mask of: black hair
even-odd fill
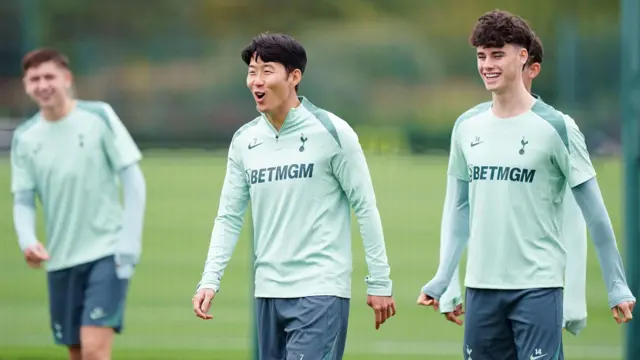
[[[268,33],[263,33],[254,37],[251,43],[242,50],[241,56],[245,64],[249,65],[252,58],[256,59],[260,58],[263,62],[273,62],[282,64],[288,73],[290,73],[298,68],[303,75],[305,70],[307,61],[306,51],[300,42],[288,35],[276,33],[272,34]],[[299,88],[296,85],[296,90]]]

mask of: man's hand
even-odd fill
[[[612,309],[613,318],[614,318],[617,324],[626,323],[632,320],[633,316],[632,315],[633,310],[635,306],[635,301],[628,301],[626,302],[622,302]]]
[[[216,292],[212,289],[200,289],[194,296],[192,300],[193,309],[197,317],[205,320],[209,320],[214,317],[208,313],[211,307],[212,300],[214,299]]]
[[[433,306],[435,311],[439,309],[439,301],[426,294],[423,292],[421,292],[417,300],[417,304],[421,306]]]
[[[434,311],[439,310],[440,306],[439,301],[426,294],[421,292],[417,300],[417,305],[422,306],[433,306]],[[465,313],[462,304],[458,304],[455,309],[451,312],[444,313],[446,320],[450,321],[459,325],[462,325],[463,321],[458,317]]]
[[[134,255],[122,253],[115,253],[114,259],[116,266],[116,274],[119,279],[131,279],[135,272],[135,268],[136,264]]]
[[[458,317],[462,315],[465,313],[462,304],[459,305],[458,304],[454,310],[455,311],[444,313],[445,317],[448,321],[452,322],[458,325],[462,325],[463,324],[463,320]]]
[[[375,296],[369,295],[367,298],[367,305],[371,307],[374,311],[375,321],[375,326],[376,330],[388,319],[396,314],[396,310],[395,303],[392,296]]]
[[[39,241],[34,244],[29,246],[24,252],[24,256],[27,263],[30,267],[35,268],[40,268],[43,261],[49,260],[49,256],[44,246]]]

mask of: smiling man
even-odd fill
[[[374,311],[376,329],[396,313],[381,221],[367,164],[356,133],[345,121],[333,114],[317,107],[297,93],[307,62],[306,53],[301,44],[289,36],[280,34],[260,34],[244,49],[241,56],[248,67],[247,86],[253,95],[260,116],[240,128],[232,138],[228,156],[227,169],[203,274],[193,301],[194,313],[202,319],[210,319],[211,302],[220,289],[220,280],[237,243],[247,205],[251,201],[254,231],[255,267],[255,290],[260,360],[300,359],[309,360],[342,359],[346,340],[351,290],[352,259],[351,242],[351,207],[359,223],[369,274],[365,280],[368,286],[367,301]]]
[[[73,78],[67,57],[55,49],[44,48],[32,51],[23,58],[24,90],[39,107],[39,112],[16,129],[11,149],[12,189],[14,196],[14,221],[20,247],[29,266],[37,268],[46,263],[52,333],[56,343],[68,347],[70,359],[110,359],[114,332],[122,332],[124,308],[128,284],[141,252],[141,239],[146,196],[145,181],[139,165],[141,154],[122,122],[107,103],[76,100],[71,94]],[[36,211],[35,198],[41,201],[45,218],[47,239],[46,245],[38,241],[35,230]],[[122,185],[124,196],[124,210],[121,205],[118,179]]]
[[[587,231],[584,218],[568,184],[562,201],[563,205],[561,227],[565,250],[567,251],[567,263],[565,273],[565,282],[563,298],[563,327],[572,334],[578,335],[586,325],[587,318],[586,287],[587,239]],[[463,312],[462,299],[458,275],[458,269],[456,269],[452,282],[441,298],[439,304],[440,310],[449,321],[462,325],[462,321],[459,317]],[[544,55],[544,49],[541,39],[535,35],[529,51],[529,58],[523,70],[523,79],[526,90],[531,93],[533,80],[540,74]],[[450,184],[445,199],[445,209],[452,205],[453,195],[449,192],[455,188],[456,177],[449,175],[447,180]],[[446,227],[449,219],[444,216],[441,226]],[[450,212],[445,210],[443,216]]]
[[[529,360],[563,360],[562,342],[563,290],[566,260],[561,231],[563,208],[560,200],[568,186],[583,214],[597,252],[608,293],[608,304],[617,323],[631,320],[635,299],[627,284],[613,229],[605,207],[582,133],[573,120],[529,93],[523,82],[523,69],[529,58],[528,52],[534,39],[532,31],[523,19],[503,11],[492,11],[480,17],[469,39],[476,51],[478,71],[492,97],[492,102],[476,106],[459,117],[453,128],[448,174],[456,178],[448,192],[455,195],[453,203],[446,208],[448,221],[444,226],[440,264],[435,277],[424,286],[418,298],[419,305],[436,306],[452,279],[465,246],[469,245],[466,279],[467,305],[463,352],[465,359],[482,360],[510,359]]]

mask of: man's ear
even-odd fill
[[[530,65],[528,71],[529,69],[531,79],[533,79],[537,77],[540,74],[541,70],[541,64],[536,62]]]
[[[288,75],[290,76],[292,81],[292,85],[297,86],[298,86],[301,81],[302,77],[302,71],[301,73],[300,69],[295,69]]]

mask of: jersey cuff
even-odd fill
[[[213,290],[216,294],[219,292],[219,285],[214,284],[212,283],[206,282],[204,283],[199,283],[196,289],[196,293],[201,290],[204,289],[209,289]]]
[[[390,279],[384,280],[374,280],[369,276],[364,279],[367,285],[367,294],[373,296],[392,296],[392,282]]]

